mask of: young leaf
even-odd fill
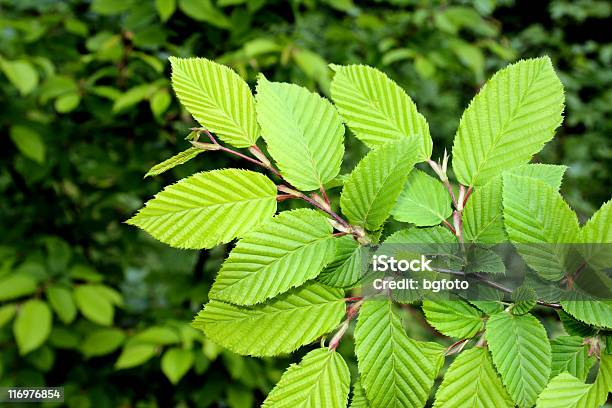
[[[495,176],[484,185],[475,187],[475,191],[468,200],[463,212],[464,236],[468,241],[481,243],[499,243],[507,240],[503,224],[502,211],[502,181],[501,176]],[[558,191],[560,187],[562,178],[567,166],[537,164],[526,164],[504,171],[508,173],[541,180]]]
[[[423,310],[428,323],[441,333],[447,336],[460,338],[461,339],[474,337],[480,331],[484,329],[483,314],[477,309],[462,300],[450,300],[446,301],[438,300],[434,301],[426,300],[423,303]]]
[[[174,347],[167,350],[162,357],[161,362],[161,367],[162,371],[170,381],[172,384],[176,385],[180,380],[189,370],[192,366],[194,362],[194,355],[192,351]]]
[[[210,248],[233,239],[244,234],[274,214],[276,210],[276,186],[264,175],[250,171],[235,169],[220,169],[196,174],[167,187],[151,200],[133,217],[127,223],[142,228],[155,238],[174,247],[195,249]]]
[[[431,364],[434,369],[433,374],[433,378],[435,379],[444,365],[446,354],[446,347],[439,344],[435,342],[427,342],[419,341],[415,343],[417,343]]]
[[[365,394],[365,391],[362,386],[360,378],[358,378],[353,385],[353,390],[352,394],[351,401],[349,408],[369,408],[370,406]]]
[[[187,59],[170,57],[170,61],[172,69],[172,85],[180,101],[200,124],[205,128],[215,133],[223,141],[237,147],[248,147],[254,145],[259,135],[259,130],[256,118],[254,98],[248,86],[241,77],[228,67],[203,58],[191,58]]]
[[[240,240],[224,263],[209,294],[210,298],[241,305],[251,305],[262,302],[316,277],[335,254],[335,244],[331,225],[324,216],[311,209],[300,209],[281,213],[254,231],[247,234]]]
[[[6,304],[2,306],[0,306],[0,329],[6,324],[13,318],[17,311],[17,306],[14,304]]]
[[[612,264],[612,254],[610,250],[610,245],[612,242],[612,200],[606,201],[601,207],[588,221],[582,228],[580,232],[580,241],[584,244],[578,248],[588,262],[591,267],[599,269],[604,269],[608,267]]]
[[[201,153],[205,151],[196,147],[192,147],[179,153],[158,164],[154,166],[146,173],[145,177],[151,176],[155,176],[163,173],[177,166],[185,163],[194,158]]]
[[[415,150],[408,139],[393,143],[388,143],[368,153],[358,164],[344,184],[340,201],[342,211],[348,218],[351,223],[363,226],[368,230],[375,231],[379,229],[388,217],[416,160]]]
[[[157,348],[155,345],[147,344],[136,344],[132,345],[126,345],[115,363],[115,369],[126,369],[138,366],[143,364],[152,358],[157,353]]]
[[[534,404],[539,393],[544,389],[549,377],[551,366],[551,349],[545,329],[535,317],[529,314],[517,316],[503,312],[491,316],[487,324],[486,337],[496,368],[500,375],[505,386],[515,403],[521,408],[528,408]]]
[[[563,87],[553,68],[549,57],[519,61],[498,72],[489,80],[470,104],[462,116],[453,146],[453,168],[458,179],[462,184],[471,186],[482,185],[506,169],[528,162],[554,135],[554,131],[562,121],[564,98]]]
[[[314,350],[305,355],[298,365],[291,365],[285,372],[278,383],[269,394],[263,404],[263,408],[326,407],[333,408],[345,408],[347,403],[350,383],[350,374],[346,363],[339,353],[322,348]]]
[[[109,326],[113,323],[114,311],[113,305],[111,302],[102,292],[99,285],[93,285],[85,284],[77,287],[74,291],[74,299],[77,306],[81,313],[89,320],[97,324],[105,326]]]
[[[433,384],[433,366],[415,341],[411,340],[406,334],[399,318],[393,311],[391,302],[380,300],[371,300],[364,303],[361,308],[355,332],[355,348],[362,385],[365,390],[366,395],[372,406],[379,407],[423,407],[428,398],[429,392]]]
[[[58,285],[53,285],[46,288],[46,295],[51,306],[59,318],[66,324],[70,324],[75,319],[77,312],[76,306],[71,292],[68,288]]]
[[[528,286],[525,285],[517,287],[512,293],[512,297],[513,303],[510,310],[512,314],[519,315],[523,315],[529,312],[536,304],[537,299],[537,295],[535,290]]]
[[[554,377],[542,392],[537,400],[536,408],[560,408],[575,407],[579,400],[587,395],[591,386],[584,383],[569,373],[565,372]]]
[[[393,217],[399,221],[412,223],[418,226],[431,226],[439,224],[448,218],[452,213],[450,196],[442,183],[422,171],[416,169],[411,172],[394,208],[392,212]]]
[[[240,354],[258,356],[271,356],[291,352],[303,345],[313,341],[323,334],[328,332],[338,325],[345,312],[345,305],[342,291],[317,284],[311,284],[290,291],[264,304],[247,307],[243,307],[213,300],[206,305],[193,322],[193,326],[202,330],[214,342]]]
[[[81,351],[86,357],[90,357],[106,355],[111,353],[121,346],[121,345],[125,339],[125,335],[122,330],[114,328],[103,328],[91,332],[87,334],[80,347]]]
[[[575,214],[555,189],[542,181],[510,174],[503,174],[503,203],[504,225],[510,240],[517,245],[517,249],[528,265],[542,277],[549,280],[558,280],[563,277],[566,269],[567,245],[519,245],[533,243],[556,244],[573,243],[578,240],[579,232],[578,220]]]
[[[340,113],[356,136],[370,148],[375,148],[385,143],[408,139],[415,148],[417,162],[429,159],[432,151],[432,142],[428,125],[424,117],[418,112],[415,104],[402,88],[380,71],[371,67],[360,65],[353,65],[343,66],[331,65],[335,73],[331,87],[332,98]]]
[[[339,174],[341,162],[344,154],[344,126],[337,112],[329,101],[297,85],[271,82],[261,75],[258,79],[256,101],[257,116],[262,129],[262,135],[267,144],[269,153],[274,159],[284,177],[300,190],[315,190],[332,180]]]
[[[320,282],[330,286],[344,288],[352,286],[361,278],[362,272],[362,255],[361,246],[352,236],[346,235],[335,239],[336,245],[336,249],[334,257],[327,266],[320,274],[317,279]]]
[[[465,267],[465,273],[478,273],[501,274],[505,273],[505,265],[502,258],[497,253],[492,250],[475,246],[473,246],[467,253],[467,259],[468,263]]]
[[[584,338],[573,336],[562,336],[556,338],[551,341],[552,359],[551,374],[551,378],[563,372],[567,372],[581,380],[585,381],[589,372],[595,361],[594,357],[588,355],[588,346],[584,344]]]
[[[515,406],[510,398],[493,366],[490,355],[486,349],[475,346],[475,348],[462,352],[449,367],[436,394],[434,408],[487,408],[492,407],[505,408],[511,408]]]
[[[51,331],[52,325],[52,315],[47,303],[37,299],[32,299],[21,305],[13,325],[13,331],[20,355],[24,355],[40,347],[47,339]]]

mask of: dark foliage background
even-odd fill
[[[612,119],[612,46],[609,35],[610,2],[587,0],[520,1],[508,0],[446,1],[388,0],[155,0],[0,0],[0,371],[0,386],[65,385],[67,407],[249,407],[259,404],[291,359],[250,359],[220,350],[187,324],[207,299],[207,290],[225,254],[225,248],[197,252],[170,249],[122,223],[152,195],[168,184],[195,171],[227,166],[248,167],[246,163],[209,153],[164,175],[142,180],[150,166],[189,146],[184,138],[193,122],[175,99],[169,84],[168,56],[203,56],[230,65],[252,83],[258,71],[277,81],[291,81],[328,94],[331,73],[326,64],[365,63],[382,69],[408,91],[430,123],[437,156],[450,147],[462,110],[487,78],[498,69],[519,58],[549,54],[565,85],[567,104],[563,129],[535,160],[569,165],[562,193],[584,219],[609,198]],[[52,309],[52,324],[45,324],[44,316],[33,316],[31,330],[43,345],[21,356],[13,330],[15,317],[31,299],[39,299]],[[173,385],[160,367],[167,350],[180,349],[189,370]],[[409,332],[417,338],[431,339],[437,336],[422,325],[417,311],[410,309]],[[349,169],[366,149],[349,136],[345,170]],[[350,346],[343,344],[340,349],[350,356]]]

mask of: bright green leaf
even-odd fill
[[[454,170],[458,180],[467,186],[482,185],[506,169],[528,162],[554,135],[554,130],[561,124],[564,100],[563,86],[555,73],[549,57],[519,61],[498,72],[489,80],[470,104],[462,116],[455,139],[452,153]]]
[[[14,273],[0,278],[0,300],[2,302],[18,298],[29,295],[35,292],[37,288],[37,282],[31,277],[27,275]]]
[[[365,302],[361,308],[355,332],[355,351],[358,361],[358,366],[361,377],[361,383],[368,399],[373,407],[423,407],[427,399],[434,380],[433,375],[434,368],[416,342],[408,337],[401,323],[400,319],[393,311],[391,302],[383,300],[371,300]]]
[[[337,326],[345,312],[345,304],[342,291],[317,284],[311,284],[290,291],[264,304],[247,307],[243,307],[213,300],[208,303],[198,315],[193,323],[194,327],[201,329],[214,342],[240,354],[258,356],[271,356],[291,352],[303,345],[313,341]]]
[[[170,381],[173,384],[177,384],[183,376],[187,373],[194,363],[194,356],[192,351],[178,348],[170,348],[163,354],[161,361],[161,367],[162,371]]]
[[[452,212],[450,196],[443,184],[438,180],[419,170],[416,169],[411,172],[392,212],[393,217],[399,221],[412,223],[418,226],[431,226],[439,224],[450,216]]]
[[[126,369],[138,366],[143,364],[153,357],[156,353],[157,349],[155,345],[147,344],[137,344],[124,347],[120,355],[115,363],[115,369]]]
[[[438,300],[434,301],[426,300],[423,303],[423,310],[428,323],[441,333],[447,336],[460,338],[461,339],[473,337],[484,328],[483,316],[481,312],[464,301],[458,300],[450,300],[446,301]]]
[[[176,7],[176,0],[155,0],[156,9],[160,18],[163,22],[167,21],[172,15],[175,11]]]
[[[575,336],[562,336],[554,339],[551,342],[552,357],[551,378],[563,372],[567,372],[581,380],[585,381],[589,372],[596,359],[588,354],[589,348],[584,342],[583,338]]]
[[[486,330],[486,338],[497,370],[501,376],[505,386],[515,403],[521,408],[531,407],[535,402],[537,397],[547,384],[551,368],[551,348],[546,331],[539,321],[533,316],[529,314],[517,316],[502,312],[490,317]]]
[[[262,406],[264,408],[317,408],[321,407],[332,408],[345,408],[347,403],[350,384],[350,373],[345,361],[337,352],[323,348],[314,350],[305,355],[298,365],[291,365],[285,372],[278,383],[267,397]]]
[[[542,392],[538,398],[536,408],[562,408],[575,407],[579,400],[589,393],[590,385],[584,383],[569,373],[565,372],[554,377]]]
[[[95,330],[87,334],[81,345],[81,350],[86,357],[92,357],[110,354],[120,347],[126,337],[122,330],[114,328],[104,328]]]
[[[249,231],[273,215],[276,210],[276,186],[264,175],[250,171],[235,169],[222,169],[198,173],[167,187],[150,201],[133,217],[127,223],[142,228],[155,238],[174,247],[196,249],[213,247],[221,243],[227,242]]]
[[[137,343],[147,343],[159,345],[166,345],[179,343],[180,339],[178,334],[175,330],[168,327],[158,326],[153,326],[148,328],[137,334],[130,339],[130,344]]]
[[[7,305],[0,306],[0,328],[1,328],[5,325],[13,318],[16,313],[18,307],[14,304],[5,304]]]
[[[264,76],[260,76],[257,83],[256,107],[258,120],[261,126],[262,135],[267,144],[269,153],[276,162],[285,179],[299,189],[307,191],[316,190],[339,175],[341,162],[344,154],[344,126],[338,114],[330,102],[316,94],[296,85],[284,83],[269,82]]]
[[[58,317],[66,324],[70,324],[75,319],[77,312],[76,306],[71,292],[68,288],[58,285],[54,285],[46,287],[46,293],[48,301]]]
[[[92,285],[87,284],[76,287],[73,294],[75,302],[81,313],[89,320],[100,325],[109,326],[112,324],[114,315],[114,309],[112,304],[104,294],[100,290],[98,285]]]
[[[428,125],[424,117],[418,112],[415,104],[402,88],[380,71],[374,68],[362,65],[353,65],[343,66],[331,65],[335,72],[331,88],[332,98],[340,113],[345,119],[349,127],[361,141],[373,149],[385,143],[408,139],[414,148],[416,162],[424,161],[431,156],[432,148],[432,142]]]
[[[192,147],[179,153],[152,167],[146,174],[145,177],[150,176],[155,176],[163,173],[179,165],[183,164],[199,155],[205,151],[196,147]]]
[[[9,80],[19,91],[21,95],[26,95],[32,92],[36,87],[38,85],[39,77],[38,73],[32,64],[25,60],[18,60],[12,61],[4,60],[0,55],[0,68]]]
[[[318,277],[317,280],[327,285],[344,288],[349,287],[357,282],[360,278],[362,274],[362,254],[361,247],[357,241],[350,235],[335,238],[336,247],[335,254],[333,258],[327,266]]]
[[[353,386],[353,390],[352,394],[351,401],[349,408],[369,408],[370,405],[366,397],[365,392],[361,384],[361,380],[358,378]]]
[[[504,174],[503,179],[503,203],[504,225],[510,240],[517,245],[517,249],[528,265],[544,278],[550,280],[558,280],[563,277],[566,269],[567,253],[567,245],[550,245],[555,244],[573,243],[577,241],[579,233],[579,229],[577,217],[560,195],[557,190],[540,180],[508,174]],[[519,245],[532,243],[536,245]],[[548,245],[537,245],[539,242]]]
[[[223,141],[237,147],[248,147],[254,145],[259,136],[259,129],[256,118],[254,98],[249,87],[241,77],[228,67],[203,58],[194,58],[186,59],[171,57],[172,75],[172,86],[179,100],[200,124],[205,128],[213,132]]]
[[[282,212],[254,231],[247,234],[240,240],[224,263],[209,294],[210,298],[224,301],[239,305],[252,305],[266,300],[290,289],[301,285],[308,280],[315,278],[335,254],[335,244],[331,225],[324,216],[311,209],[298,209],[298,210]]]
[[[494,368],[489,352],[485,348],[476,347],[462,352],[449,367],[436,394],[434,408],[512,408],[514,405]]]
[[[202,21],[220,28],[229,29],[232,27],[229,19],[218,9],[214,6],[211,0],[178,0],[179,8],[188,16],[197,21]]]
[[[388,217],[397,199],[416,160],[415,150],[409,140],[402,140],[398,142],[385,144],[379,148],[370,152],[358,164],[345,182],[341,195],[340,204],[343,212],[352,224],[360,225],[371,231],[375,231],[379,229]]]
[[[24,355],[40,347],[47,339],[51,331],[52,325],[52,315],[47,303],[37,299],[32,299],[21,305],[13,325],[13,331],[20,355]]]

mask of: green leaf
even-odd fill
[[[579,246],[579,250],[588,262],[590,267],[604,270],[612,264],[612,255],[609,244],[612,243],[612,199],[602,205],[600,209],[592,216],[582,228],[580,232],[580,240],[584,245]]]
[[[368,153],[358,164],[345,182],[341,195],[340,204],[343,212],[352,224],[360,225],[371,231],[375,231],[379,229],[388,217],[397,199],[416,160],[415,151],[409,140],[404,140],[394,143],[388,143]]]
[[[92,357],[110,354],[120,347],[126,337],[122,330],[114,328],[104,328],[95,330],[87,334],[81,345],[81,350],[86,357]]]
[[[40,164],[44,163],[46,148],[44,143],[38,132],[28,127],[18,125],[16,126],[12,126],[10,130],[10,136],[13,142],[22,154]]]
[[[303,345],[311,342],[336,327],[345,313],[345,305],[342,291],[317,284],[311,284],[290,291],[264,304],[247,307],[243,307],[213,300],[208,303],[195,319],[193,326],[202,330],[214,342],[240,354],[258,356],[271,356],[291,352]]]
[[[54,285],[46,287],[46,293],[48,301],[58,317],[66,324],[70,324],[75,319],[77,312],[76,306],[71,292],[68,288],[58,285]]]
[[[174,247],[195,249],[210,248],[238,237],[251,230],[274,214],[276,210],[276,186],[264,175],[250,171],[234,169],[220,169],[196,174],[167,187],[150,201],[133,217],[127,223],[142,228],[155,238]]]
[[[370,406],[365,394],[365,390],[362,387],[360,378],[359,377],[353,385],[353,390],[352,394],[351,401],[349,408],[369,408]]]
[[[492,250],[473,246],[467,253],[467,259],[468,263],[465,267],[465,273],[480,273],[501,274],[505,274],[505,266],[502,258],[497,253]]]
[[[558,315],[561,322],[567,334],[571,336],[588,337],[594,336],[598,332],[597,328],[592,327],[585,324],[575,319],[569,314],[562,310],[557,310]]]
[[[511,313],[518,315],[522,315],[528,313],[536,305],[537,301],[537,295],[535,290],[528,286],[525,285],[517,287],[512,293],[513,304],[510,309]]]
[[[0,278],[0,300],[2,302],[18,298],[29,295],[35,292],[37,288],[37,282],[30,276],[23,274],[14,273]]]
[[[477,309],[465,302],[460,300],[450,300],[446,301],[438,300],[434,301],[426,300],[423,303],[423,309],[427,322],[441,333],[447,336],[460,338],[461,339],[473,337],[484,328],[483,314]]]
[[[450,196],[443,184],[438,180],[419,170],[416,169],[411,172],[394,208],[392,212],[393,217],[398,221],[414,223],[417,226],[431,226],[439,224],[448,218],[452,213]]]
[[[114,309],[112,304],[102,291],[100,289],[99,285],[92,285],[87,284],[76,287],[73,294],[76,304],[81,313],[89,320],[97,324],[105,326],[109,326],[112,324],[114,315]]]
[[[170,57],[170,61],[172,69],[172,85],[180,102],[203,127],[213,132],[223,141],[237,147],[248,147],[254,145],[259,136],[259,129],[256,118],[254,98],[249,87],[241,77],[228,67],[203,58],[191,58],[187,59]]]
[[[13,325],[13,331],[20,355],[24,355],[40,347],[47,339],[51,331],[52,325],[52,315],[47,303],[37,299],[32,299],[21,305]]]
[[[129,9],[133,5],[132,1],[126,0],[94,0],[91,5],[91,11],[99,14],[106,15],[112,15],[119,14]]]
[[[38,85],[39,77],[38,73],[31,63],[23,59],[11,61],[5,60],[0,55],[0,68],[12,84],[17,88],[21,95],[26,95],[32,92],[36,87]]]
[[[170,348],[163,354],[161,361],[161,367],[162,371],[170,381],[171,383],[176,385],[180,380],[189,370],[192,366],[194,362],[194,356],[192,351],[178,348]]]
[[[515,406],[510,398],[493,366],[490,355],[485,348],[476,347],[461,353],[449,367],[436,394],[434,408],[485,408],[494,407],[501,408],[506,407],[511,408]]]
[[[337,352],[323,348],[314,350],[305,355],[298,365],[291,365],[285,372],[278,383],[267,397],[262,406],[266,408],[287,408],[308,407],[345,408],[347,403],[350,383],[350,373],[345,361]]]
[[[320,274],[317,279],[320,282],[330,286],[344,288],[352,286],[361,278],[362,272],[362,254],[361,247],[357,241],[350,235],[335,238],[336,248],[334,256],[325,269]]]
[[[453,146],[453,168],[458,179],[462,184],[470,186],[483,185],[506,169],[526,163],[553,137],[555,129],[561,124],[564,100],[563,86],[555,73],[549,57],[541,57],[517,62],[498,72],[489,80],[470,104],[462,116]]]
[[[7,305],[0,306],[0,328],[1,328],[5,325],[13,318],[16,313],[18,307],[14,304],[5,304]]]
[[[423,116],[418,112],[415,104],[402,88],[380,71],[371,67],[360,65],[352,65],[344,66],[330,65],[335,72],[331,87],[332,98],[340,113],[356,136],[370,148],[375,148],[389,142],[394,142],[402,140],[409,140],[414,149],[416,162],[427,160],[431,156],[432,148],[432,142],[427,122]]]
[[[171,96],[166,88],[160,88],[152,94],[149,101],[151,111],[156,118],[161,118],[168,108],[172,100]]]
[[[423,407],[428,398],[429,392],[433,384],[433,367],[417,343],[409,338],[405,332],[400,320],[393,311],[391,302],[380,300],[371,300],[365,302],[361,308],[355,332],[355,352],[357,356],[361,381],[371,405],[377,407]]]
[[[344,126],[338,114],[330,102],[316,94],[310,92],[306,89],[293,84],[270,82],[262,74],[258,79],[256,101],[257,116],[262,130],[262,135],[267,144],[269,153],[276,162],[285,179],[299,189],[304,191],[315,190],[332,180],[339,174],[341,162],[344,154]]]
[[[55,108],[58,113],[67,113],[72,111],[78,107],[81,101],[81,97],[77,92],[73,92],[63,95],[62,95],[55,100],[54,105]]]
[[[571,336],[562,336],[551,340],[552,360],[551,372],[550,377],[554,377],[563,372],[567,372],[581,380],[585,381],[589,372],[596,359],[588,354],[589,348],[584,342],[583,337]]]
[[[558,280],[563,277],[566,269],[567,253],[567,245],[519,245],[523,243],[537,243],[556,244],[573,243],[577,241],[579,232],[578,220],[575,214],[555,189],[542,181],[510,174],[504,174],[503,179],[503,204],[504,224],[509,238],[517,247],[518,251],[532,269],[536,270],[540,276],[548,280]]]
[[[160,18],[163,22],[167,21],[172,15],[175,11],[176,7],[176,0],[155,0],[156,9]]]
[[[555,165],[536,163],[531,163],[518,166],[505,171],[505,172],[519,176],[541,180],[558,191],[560,189],[564,173],[567,169],[567,166],[561,165]]]
[[[584,408],[599,407],[605,404],[608,398],[609,393],[612,392],[612,356],[604,353],[601,353],[598,373],[595,382],[590,387],[587,393],[580,398],[575,406],[577,408]]]
[[[114,102],[112,110],[115,113],[121,112],[127,110],[127,109],[136,105],[142,101],[148,99],[154,91],[153,85],[149,84],[144,84],[133,87],[121,94]]]
[[[591,386],[584,383],[569,373],[564,372],[554,377],[540,395],[537,401],[536,408],[562,408],[575,407],[579,400],[587,395]]]
[[[444,365],[446,354],[446,347],[439,344],[435,342],[423,342],[421,341],[417,343],[426,357],[430,362],[434,369],[433,378],[435,379]]]
[[[335,242],[332,234],[333,228],[324,216],[311,209],[300,209],[281,213],[254,231],[247,234],[238,242],[223,265],[209,294],[209,298],[241,305],[252,305],[266,300],[290,289],[301,285],[308,280],[315,278],[335,254]]]
[[[467,202],[463,212],[464,235],[467,240],[480,243],[499,243],[508,240],[504,229],[502,213],[502,179],[499,175],[489,180],[485,185],[477,186]],[[540,180],[553,187],[558,191],[560,186],[563,175],[567,167],[563,166],[539,164],[526,164],[504,171],[508,173]]]
[[[578,320],[587,324],[608,329],[612,329],[612,301],[608,300],[603,301],[597,300],[593,300],[586,296],[578,292],[570,292],[566,299],[560,302],[563,308],[563,310]]]
[[[534,404],[539,393],[543,390],[547,383],[551,368],[551,349],[545,329],[535,317],[529,314],[517,316],[504,312],[491,316],[487,324],[486,337],[496,368],[500,375],[505,386],[515,403],[521,408],[528,408]]]
[[[229,29],[232,27],[231,22],[221,11],[214,6],[211,0],[178,0],[179,8],[188,16],[197,21],[202,21],[220,28]]]
[[[147,344],[137,344],[124,347],[120,355],[115,363],[115,369],[126,369],[138,366],[143,364],[152,358],[157,353],[157,349],[155,345]]]
[[[155,176],[163,173],[177,166],[185,163],[194,158],[199,154],[204,152],[204,150],[194,147],[192,147],[179,153],[152,167],[146,174],[145,177],[151,176]]]

